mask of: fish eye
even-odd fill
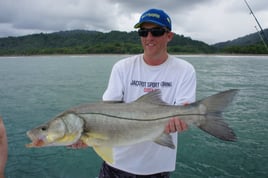
[[[41,127],[41,129],[42,131],[46,131],[48,129],[46,128],[48,127],[45,126]]]

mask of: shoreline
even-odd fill
[[[0,54],[0,58],[10,58],[27,57],[37,57],[56,56],[62,57],[66,56],[70,56],[79,57],[79,56],[83,57],[90,56],[128,56],[137,55],[140,53],[134,54],[112,54],[114,53],[108,54],[109,53],[100,54],[96,53],[98,54],[46,54],[28,55],[5,55],[1,56]],[[268,54],[224,54],[220,53],[210,54],[201,54],[203,53],[197,54],[190,54],[192,53],[187,54],[173,53],[168,53],[171,55],[181,57],[179,56],[188,57],[194,57],[203,56],[201,57],[208,56],[224,56],[229,57],[227,56],[233,57],[238,56],[236,57],[243,56],[248,56],[246,57],[255,56],[268,56]]]

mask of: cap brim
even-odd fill
[[[148,22],[148,23],[152,23],[158,25],[162,27],[166,27],[165,25],[156,21],[150,20],[145,20],[147,21],[140,22],[135,25],[134,28],[140,28],[142,24]],[[167,27],[167,28],[168,28],[169,27]]]

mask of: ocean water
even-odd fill
[[[64,147],[53,147],[34,149],[25,148],[25,144],[30,142],[26,135],[26,131],[48,120],[69,107],[83,103],[99,101],[106,87],[112,65],[118,60],[126,56],[118,55],[90,55],[86,56],[44,56],[22,57],[0,57],[0,114],[3,118],[6,126],[9,146],[8,160],[5,174],[7,178],[96,178],[102,161],[91,148],[76,150],[68,149]],[[240,90],[233,103],[227,109],[224,116],[229,124],[235,131],[238,138],[238,142],[227,142],[221,141],[191,126],[188,131],[180,134],[176,169],[171,178],[197,178],[201,177],[220,178],[228,177],[239,178],[263,178],[268,177],[268,56],[178,56],[193,64],[197,72],[197,100],[227,89],[236,88]]]

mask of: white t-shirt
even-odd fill
[[[191,103],[195,101],[196,81],[196,76],[194,67],[189,63],[181,59],[169,55],[167,60],[162,64],[157,66],[151,66],[146,64],[143,59],[143,55],[141,54],[135,56],[129,57],[119,61],[114,65],[112,70],[107,88],[103,96],[103,100],[107,101],[108,100],[116,101],[117,100],[126,102],[126,103],[134,101],[141,96],[153,90],[160,89],[162,94],[162,99],[167,103],[173,105],[179,105],[187,103]],[[115,162],[111,166],[124,171],[140,175],[144,175],[153,174],[161,172],[170,172],[175,170],[177,149],[171,149],[157,144],[153,142],[146,142],[129,146],[119,147],[114,147],[114,158]],[[174,144],[177,145],[177,133],[172,134]]]

